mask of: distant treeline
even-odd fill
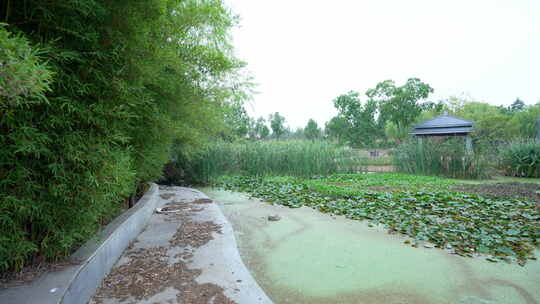
[[[339,113],[321,127],[312,118],[307,122],[306,126],[293,130],[286,126],[285,117],[278,113],[274,113],[267,119],[260,117],[256,119],[251,118],[244,113],[238,123],[244,127],[238,128],[239,136],[254,140],[271,138],[284,139],[329,139],[345,145],[367,148],[396,146],[408,137],[415,124],[445,113],[467,119],[475,122],[473,137],[476,142],[507,142],[518,138],[525,139],[535,138],[537,131],[537,118],[540,118],[540,103],[528,105],[518,98],[508,106],[495,106],[485,102],[480,102],[458,97],[452,97],[434,102],[428,99],[433,90],[429,85],[416,78],[410,78],[403,86],[397,86],[393,81],[389,80],[378,83],[375,88],[367,90],[365,101],[362,101],[361,94],[353,91],[340,95],[332,101]]]

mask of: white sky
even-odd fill
[[[365,102],[364,92],[382,80],[393,79],[401,86],[407,78],[417,77],[431,85],[436,91],[429,99],[434,101],[453,95],[464,95],[496,105],[508,105],[518,97],[530,105],[540,101],[540,0],[349,0],[320,1],[316,0],[228,0],[233,10],[241,18],[240,27],[234,30],[233,39],[237,55],[248,63],[248,69],[254,76],[258,92],[248,110],[253,117],[264,116],[277,111],[286,117],[286,123],[292,127],[304,126],[311,117],[322,125],[336,114],[332,101],[335,97],[351,90],[360,91]]]

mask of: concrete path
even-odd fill
[[[242,262],[237,249],[233,231],[231,226],[217,205],[208,199],[206,195],[193,189],[178,187],[160,187],[162,212],[153,215],[147,227],[128,248],[107,277],[103,281],[102,286],[89,303],[95,304],[126,303],[181,303],[185,304],[198,303],[232,303],[261,304],[272,303],[255,281]]]

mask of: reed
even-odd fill
[[[261,141],[257,142],[251,142],[233,143],[219,142],[209,145],[195,153],[185,153],[184,151],[177,153],[176,166],[182,168],[185,179],[184,183],[197,184],[205,184],[210,183],[220,176],[229,175],[266,176],[270,175],[277,176],[298,176],[302,177],[321,176],[338,173],[357,173],[365,170],[364,162],[365,158],[361,156],[354,150],[337,146],[331,143],[322,141]]]
[[[489,178],[493,171],[493,167],[487,157],[478,149],[475,151],[467,151],[462,138],[424,138],[421,142],[418,138],[413,138],[396,147],[394,159],[396,170],[399,172],[422,175],[429,175],[446,177],[451,178],[474,179],[482,179]]]

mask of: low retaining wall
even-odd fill
[[[70,266],[60,271],[50,272],[28,284],[5,289],[0,291],[0,303],[7,304],[85,304],[95,292],[102,280],[109,272],[130,242],[137,237],[146,226],[159,202],[159,187],[152,183],[150,188],[140,200],[131,208],[115,219],[108,225],[94,238],[89,241],[73,254],[71,260],[79,262],[75,265]]]
[[[366,168],[367,172],[373,172],[382,173],[395,172],[395,167],[392,165],[367,165]]]

